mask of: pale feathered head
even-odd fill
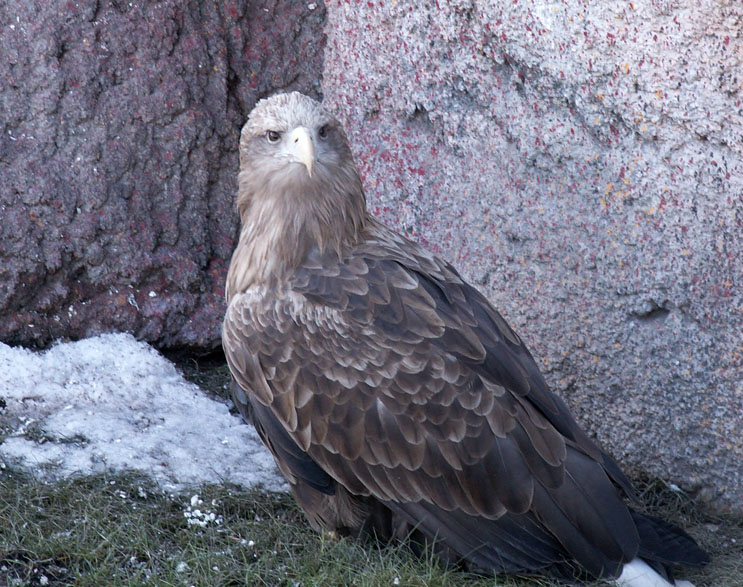
[[[313,175],[315,161],[319,155],[324,159],[331,157],[336,164],[339,154],[338,147],[345,151],[347,147],[345,139],[338,145],[338,140],[343,134],[338,121],[323,109],[319,103],[297,92],[286,94],[280,94],[257,103],[242,131],[240,144],[241,168],[254,167],[259,157],[275,171],[282,170],[291,172],[292,167],[286,167],[284,163],[296,163],[304,165],[309,175]],[[331,149],[326,145],[333,131],[335,141]],[[249,156],[256,157],[255,161],[250,161]]]
[[[297,92],[276,95],[260,101],[254,108],[242,130],[240,142],[240,166],[237,203],[243,226],[239,244],[232,262],[241,266],[230,270],[250,277],[239,280],[241,284],[278,275],[301,262],[310,248],[317,247],[321,252],[334,251],[340,256],[346,246],[356,241],[366,222],[365,200],[361,184],[345,134],[338,120],[313,99]]]
[[[333,190],[347,193],[351,191],[362,192],[347,139],[338,120],[314,100],[298,92],[274,95],[257,103],[242,130],[240,142],[240,188],[239,199],[258,197],[267,190],[278,192],[315,192],[320,188],[324,189],[322,195],[327,197],[326,190]]]

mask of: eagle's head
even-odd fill
[[[298,92],[276,95],[258,102],[242,130],[240,144],[240,192],[255,197],[268,190],[288,194],[299,192],[315,191],[321,186],[324,190],[354,187],[356,170],[346,136],[338,120],[318,102]]]
[[[232,286],[238,289],[256,281],[265,281],[273,277],[280,279],[304,261],[310,251],[315,250],[322,254],[331,252],[340,257],[349,246],[357,242],[366,223],[366,205],[362,187],[346,136],[338,120],[318,102],[298,92],[292,92],[273,96],[259,101],[242,129],[239,150],[240,158],[237,203],[243,226],[230,273],[242,277],[231,279]]]

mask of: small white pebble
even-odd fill
[[[184,561],[180,561],[177,565],[175,571],[176,569],[176,573],[180,573],[178,574],[184,573],[190,569],[189,565]]]

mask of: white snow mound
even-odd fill
[[[148,473],[166,489],[182,489],[205,482],[230,481],[248,487],[261,483],[266,489],[283,490],[287,487],[277,470],[270,454],[262,444],[253,428],[229,412],[228,405],[210,398],[199,388],[182,377],[173,364],[148,345],[127,334],[106,334],[76,342],[62,343],[40,353],[0,344],[0,401],[0,425],[0,467],[12,462],[33,470],[43,478],[52,479],[75,473],[88,473],[127,468]]]

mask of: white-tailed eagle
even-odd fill
[[[614,461],[581,430],[560,398],[551,393],[526,346],[484,296],[463,280],[452,266],[375,220],[367,211],[363,190],[346,137],[338,121],[317,102],[296,92],[259,101],[241,132],[237,204],[243,227],[227,275],[227,310],[223,326],[223,347],[234,379],[233,398],[243,416],[254,424],[314,528],[344,534],[372,531],[383,537],[407,537],[431,545],[439,556],[475,571],[550,576],[572,582],[589,578],[618,579],[628,585],[669,585],[671,565],[702,565],[708,558],[685,532],[665,522],[633,511],[625,502],[633,495],[630,483]]]

